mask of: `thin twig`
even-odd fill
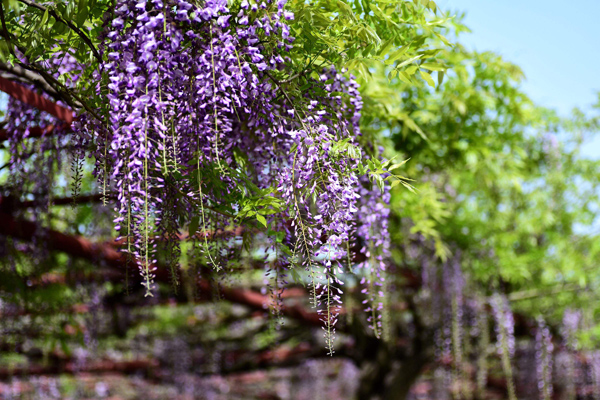
[[[570,285],[564,285],[555,287],[551,287],[546,289],[533,289],[521,291],[513,292],[508,295],[508,300],[513,302],[532,299],[540,297],[552,296],[560,293],[572,291],[585,290],[585,288],[575,284]]]

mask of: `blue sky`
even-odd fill
[[[600,0],[576,0],[572,2],[553,0],[440,0],[435,1],[441,9],[457,12],[466,12],[465,24],[473,31],[462,36],[461,41],[466,46],[480,51],[491,50],[502,55],[522,68],[526,76],[526,80],[523,85],[524,91],[538,104],[555,109],[562,115],[567,116],[575,106],[589,111],[589,106],[597,101],[596,92],[600,91],[600,23],[597,19],[600,15]],[[584,149],[585,155],[596,158],[600,156],[600,136]]]

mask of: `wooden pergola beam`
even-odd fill
[[[71,110],[56,103],[35,92],[20,84],[0,76],[0,90],[6,93],[12,97],[26,104],[48,113],[69,125],[74,121],[74,114]]]
[[[81,258],[96,263],[105,264],[124,277],[127,270],[127,258],[126,254],[115,249],[111,244],[105,243],[96,244],[83,237],[65,234],[51,229],[46,229],[44,235],[47,247],[51,250],[60,251],[75,257]],[[270,298],[252,290],[241,288],[230,288],[221,286],[217,288],[222,298],[228,301],[246,306],[256,310],[267,311],[271,303]],[[0,234],[31,242],[39,228],[35,223],[16,219],[11,215],[0,212]],[[321,317],[315,312],[309,311],[299,304],[284,306],[281,311],[284,316],[289,317],[310,326],[322,326]],[[170,269],[162,266],[156,266],[155,273],[157,281],[169,282],[170,278]],[[212,292],[213,283],[199,278],[197,282],[198,287],[201,291]],[[136,269],[137,265],[134,259],[128,267]]]
[[[23,366],[11,368],[9,367],[0,368],[0,379],[6,379],[17,376],[50,375],[84,373],[105,373],[110,372],[125,373],[125,374],[151,370],[157,368],[159,365],[158,361],[150,359],[138,359],[140,360],[120,361],[105,360],[88,362],[78,366],[74,361],[70,361],[64,364]]]

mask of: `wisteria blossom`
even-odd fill
[[[552,378],[553,356],[554,347],[552,341],[552,336],[550,330],[543,319],[540,316],[537,320],[537,326],[535,338],[536,362],[536,371],[538,382],[538,388],[540,395],[540,399],[544,400],[552,398],[553,389]]]
[[[102,108],[79,114],[71,126],[74,151],[72,192],[77,196],[85,156],[93,157],[98,184],[105,203],[114,202],[114,226],[125,246],[128,264],[139,269],[147,297],[155,294],[155,275],[166,253],[166,267],[171,269],[172,282],[177,285],[177,263],[182,252],[179,240],[157,240],[161,237],[173,238],[188,230],[206,263],[218,272],[227,266],[235,242],[213,243],[207,236],[236,225],[265,229],[268,247],[279,259],[267,271],[275,277],[273,293],[280,291],[291,267],[303,273],[309,280],[313,301],[323,323],[327,347],[333,352],[336,325],[342,305],[343,274],[358,271],[364,288],[366,312],[376,335],[380,335],[387,260],[389,256],[388,209],[391,187],[382,183],[390,173],[381,174],[378,185],[373,182],[374,170],[363,166],[376,160],[370,143],[366,149],[359,143],[362,102],[357,82],[343,70],[328,66],[304,78],[307,83],[301,93],[288,91],[285,78],[295,40],[288,25],[295,15],[286,9],[286,0],[231,5],[223,0],[210,0],[200,5],[180,0],[117,0],[113,13],[105,15],[101,51],[104,61],[94,75],[97,93],[107,93],[107,102]],[[33,115],[38,111],[17,103],[10,106],[15,124],[7,127],[14,137],[15,158],[24,152],[16,148],[29,133],[20,121],[38,118],[40,127],[57,123],[53,118]],[[74,59],[62,57],[56,76],[70,70],[68,85],[74,85],[79,77]],[[281,292],[272,299],[277,304]]]
[[[508,393],[511,400],[516,398],[514,383],[512,379],[513,373],[512,374],[511,360],[514,356],[516,343],[514,333],[514,317],[506,297],[497,293],[493,295],[490,301],[495,322],[498,352],[502,358],[502,365],[507,378]]]

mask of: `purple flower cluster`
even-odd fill
[[[502,366],[507,379],[508,393],[510,400],[516,399],[511,362],[514,356],[516,343],[514,333],[514,317],[509,305],[508,301],[504,295],[497,293],[490,298],[490,303],[495,321],[495,325],[498,351],[502,359]]]
[[[552,380],[553,355],[554,347],[552,341],[552,336],[548,327],[543,319],[540,316],[537,320],[537,327],[535,336],[536,362],[536,368],[538,383],[538,388],[540,395],[540,399],[544,400],[548,400],[552,398],[553,389]]]
[[[514,324],[514,317],[507,300],[505,296],[497,293],[491,298],[490,303],[495,321],[496,322],[495,326],[497,338],[498,350],[499,354],[507,353],[511,359],[514,355],[515,349]]]
[[[581,312],[576,310],[566,309],[564,313],[563,318],[562,324],[561,333],[565,341],[566,346],[570,350],[576,350],[578,343],[577,334],[578,334],[581,321]]]
[[[157,237],[168,237],[166,251],[169,265],[174,269],[181,251],[178,240],[183,226],[198,226],[203,261],[218,269],[226,262],[231,243],[221,246],[208,242],[209,233],[237,224],[257,225],[256,221],[268,227],[270,244],[280,259],[273,274],[284,284],[287,268],[299,265],[307,271],[312,283],[313,301],[324,323],[325,337],[331,352],[341,303],[342,275],[351,269],[355,255],[350,251],[358,240],[364,262],[360,264],[370,321],[377,335],[381,329],[386,264],[390,245],[387,221],[390,196],[388,187],[381,191],[357,168],[369,159],[358,143],[362,101],[356,80],[331,67],[303,76],[303,91],[290,90],[292,80],[277,77],[291,75],[289,54],[294,42],[288,23],[295,16],[285,9],[287,0],[248,2],[232,5],[225,0],[208,0],[202,4],[180,0],[116,0],[112,14],[107,12],[100,49],[105,60],[96,73],[98,96],[106,95],[106,107],[78,117],[72,127],[76,146],[73,174],[80,177],[84,150],[95,159],[95,172],[104,195],[112,193],[116,199],[114,223],[120,237],[125,239],[130,259],[138,264],[147,295],[153,294],[156,263],[160,256]],[[14,104],[10,108],[13,118],[9,118],[16,158],[24,153],[19,147],[33,125],[44,126],[57,123],[34,110]],[[76,62],[69,60],[73,66],[59,64],[57,73],[77,70]],[[24,171],[26,165],[15,160],[14,168]],[[69,84],[75,83],[79,76],[72,72]]]
[[[39,225],[34,235],[32,253],[34,260],[43,260],[47,255],[47,240],[45,228],[48,224],[48,208],[53,194],[52,190],[57,175],[61,172],[65,159],[71,148],[77,149],[76,143],[72,143],[66,134],[68,130],[67,125],[50,114],[23,103],[9,96],[7,107],[4,128],[7,132],[10,151],[8,182],[8,193],[18,199],[22,199],[25,195],[31,196],[35,206],[32,210],[32,216]],[[71,78],[65,79],[66,85],[72,85],[78,76],[78,65],[73,57],[57,51],[43,64],[52,75],[57,78],[64,74],[70,74]],[[27,63],[27,57],[20,55],[22,62]],[[24,85],[31,90],[36,90],[34,85]],[[34,139],[38,134],[42,134],[42,138]],[[62,102],[58,102],[60,106],[65,106]],[[41,95],[48,98],[46,94]]]
[[[260,189],[269,190],[283,201],[278,213],[267,215],[265,220],[270,226],[286,233],[286,240],[294,249],[291,260],[302,264],[311,277],[314,303],[324,320],[327,340],[331,345],[341,303],[341,273],[351,262],[350,246],[356,233],[364,245],[363,251],[369,261],[364,264],[375,326],[381,327],[381,300],[386,258],[390,255],[387,225],[389,192],[382,194],[355,171],[363,156],[357,142],[362,101],[356,83],[332,68],[323,70],[318,79],[309,78],[310,87],[299,96],[288,95],[286,86],[273,77],[286,69],[287,52],[294,40],[286,23],[294,16],[285,9],[285,0],[252,4],[244,0],[236,13],[223,0],[210,1],[199,7],[181,0],[166,4],[162,0],[142,1],[122,0],[117,3],[105,50],[109,61],[103,66],[108,76],[111,133],[106,149],[111,179],[118,193],[116,226],[121,235],[133,238],[132,254],[138,259],[148,292],[152,286],[155,253],[151,235],[156,225],[166,232],[178,229],[177,214],[200,215],[201,229],[218,229],[232,224],[232,220],[212,212],[234,193],[247,191],[246,178]],[[164,194],[173,192],[181,195],[178,201],[170,201]],[[217,264],[209,246],[205,244],[209,263]],[[244,204],[226,204],[230,210],[240,210]],[[208,182],[213,175],[219,176],[219,183]],[[168,185],[176,185],[176,191],[167,189]],[[180,212],[169,212],[175,206]],[[238,173],[249,174],[240,179]]]
[[[47,197],[38,199],[36,195],[41,191],[46,193],[51,186],[48,181],[50,177],[49,171],[38,165],[37,168],[31,168],[27,163],[31,156],[35,154],[41,154],[52,147],[62,147],[63,143],[52,144],[49,139],[43,141],[40,148],[34,149],[35,142],[26,140],[31,137],[34,128],[46,132],[52,131],[52,136],[63,137],[68,127],[52,115],[9,97],[7,105],[6,122],[4,128],[8,134],[11,159],[9,164],[11,172],[10,177],[20,182],[11,185],[15,190],[19,189],[26,193],[31,193],[40,203],[47,202]],[[78,77],[79,65],[71,55],[56,52],[50,60],[44,62],[44,66],[57,78],[65,74],[70,77],[64,81],[67,86],[72,86]],[[40,183],[39,188],[27,187],[31,183]],[[35,157],[40,163],[47,161],[45,157]],[[27,85],[28,89],[35,90],[34,85]],[[22,61],[27,62],[26,58],[22,55]],[[17,196],[22,193],[13,193]],[[59,100],[58,104],[64,106]],[[48,175],[44,179],[44,174]]]
[[[189,173],[185,182],[176,182],[179,192],[200,203],[203,229],[208,229],[203,206],[218,204],[218,191],[207,188],[203,194],[201,170],[216,167],[223,175],[224,191],[234,190],[235,182],[229,179],[225,170],[234,160],[233,148],[243,146],[259,171],[264,170],[265,149],[247,140],[246,127],[267,126],[267,118],[274,118],[272,101],[276,94],[272,85],[261,72],[275,68],[285,62],[279,54],[264,55],[258,44],[262,35],[278,35],[291,41],[288,27],[282,22],[284,1],[279,3],[277,10],[261,16],[245,2],[236,18],[237,28],[230,27],[232,17],[225,1],[210,1],[199,7],[183,1],[168,4],[162,1],[124,1],[117,2],[115,17],[112,21],[106,48],[108,62],[104,65],[109,81],[110,124],[112,132],[108,149],[111,165],[111,177],[118,191],[117,228],[121,234],[135,239],[133,253],[139,260],[148,293],[152,286],[155,258],[151,235],[154,225],[160,225],[165,213],[163,193],[168,179],[182,168],[191,167],[195,170],[196,180]],[[283,124],[277,122],[265,129],[270,136],[284,133]],[[195,208],[188,204],[187,211],[195,214]],[[267,136],[258,129],[253,132],[259,136]]]
[[[278,168],[278,189],[285,201],[293,230],[293,234],[297,239],[294,254],[303,254],[303,264],[311,276],[314,302],[325,324],[325,337],[329,348],[332,349],[336,323],[341,305],[341,276],[351,263],[350,245],[354,236],[357,218],[363,224],[368,222],[360,218],[358,201],[365,190],[355,171],[360,160],[360,153],[356,151],[356,137],[359,133],[358,122],[362,105],[355,81],[347,79],[333,69],[323,71],[318,83],[322,84],[326,95],[313,95],[307,92],[308,104],[302,114],[292,107],[288,112],[298,126],[289,133],[291,141],[291,158]],[[349,101],[345,102],[336,92],[348,93]]]
[[[589,364],[590,362],[590,377],[592,382],[593,390],[594,400],[600,399],[600,351],[593,351],[590,355]]]
[[[388,222],[390,194],[386,186],[382,196],[378,187],[374,185],[370,188],[364,188],[369,185],[367,183],[361,188],[358,218],[361,223],[357,229],[357,236],[364,242],[361,251],[366,257],[366,261],[359,265],[366,271],[360,284],[366,285],[363,291],[369,298],[363,302],[367,305],[368,320],[378,336],[382,328],[382,316],[385,281],[386,260],[389,256],[390,241],[388,229]],[[364,177],[362,181],[367,181]]]

